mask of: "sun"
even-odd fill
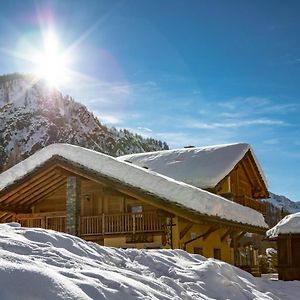
[[[50,86],[54,86],[56,87],[66,82],[68,78],[68,65],[69,57],[67,57],[66,52],[62,50],[57,37],[55,33],[50,31],[43,35],[44,37],[43,43],[44,41],[43,49],[35,54],[33,60],[36,66],[35,68],[35,72],[38,77],[44,79]]]

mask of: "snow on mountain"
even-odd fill
[[[291,200],[286,197],[281,195],[277,195],[271,192],[269,192],[270,197],[266,199],[263,200],[266,201],[281,209],[283,209],[289,213],[293,213],[300,212],[300,202],[295,202]]]
[[[42,229],[22,228],[17,222],[9,224],[0,224],[0,299],[21,299],[25,300],[34,299],[56,300],[63,299],[79,299],[83,300],[94,299],[173,299],[177,300],[184,299],[189,300],[196,299],[229,299],[233,300],[254,299],[282,299],[287,300],[298,299],[300,291],[299,281],[287,282],[269,280],[265,278],[255,278],[250,274],[236,267],[214,259],[207,259],[199,255],[190,254],[182,250],[152,250],[122,249],[103,247],[70,235]]]
[[[119,130],[105,126],[83,105],[74,101],[70,96],[63,96],[59,91],[49,88],[43,81],[37,81],[34,77],[29,75],[12,74],[0,77],[0,173],[2,165],[6,165],[6,168],[27,157],[32,154],[37,150],[45,146],[53,143],[62,142],[83,146],[94,150],[115,156],[131,153],[135,153],[168,149],[167,144],[150,138],[146,139],[125,129]]]

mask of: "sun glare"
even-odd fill
[[[49,85],[54,86],[58,86],[62,84],[66,81],[68,76],[67,72],[68,58],[64,52],[61,48],[57,36],[52,32],[48,32],[44,37],[44,45],[43,50],[37,53],[33,59],[36,64],[36,74],[41,78],[45,79]]]

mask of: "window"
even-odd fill
[[[220,261],[221,257],[221,249],[219,248],[214,248],[213,253],[213,255],[215,259],[219,259]]]
[[[203,254],[203,248],[201,247],[194,247],[194,254],[204,255]]]
[[[131,206],[131,212],[134,213],[142,213],[143,212],[143,208],[140,204],[139,206]]]
[[[128,205],[127,207],[127,211],[132,213],[135,217],[136,218],[142,218],[143,216],[143,206],[141,205]]]

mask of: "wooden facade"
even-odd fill
[[[275,239],[277,240],[278,258],[278,276],[280,280],[300,280],[300,234],[281,234]]]
[[[118,191],[87,179],[81,177],[80,208],[78,235],[87,239],[93,239],[103,243],[104,237],[111,235],[148,233],[161,233],[164,231],[165,221],[163,214],[158,211],[155,207],[141,201]],[[65,185],[44,199],[33,205],[31,214],[15,214],[14,217],[16,221],[21,223],[22,226],[31,227],[38,227],[66,232],[66,201],[67,187]]]
[[[266,203],[258,200],[264,198],[268,198],[268,193],[267,188],[262,178],[256,165],[253,157],[250,151],[248,151],[241,161],[240,161],[228,175],[217,184],[215,188],[211,190],[213,192],[231,200],[245,206],[249,207],[258,211],[265,215],[267,207]]]

